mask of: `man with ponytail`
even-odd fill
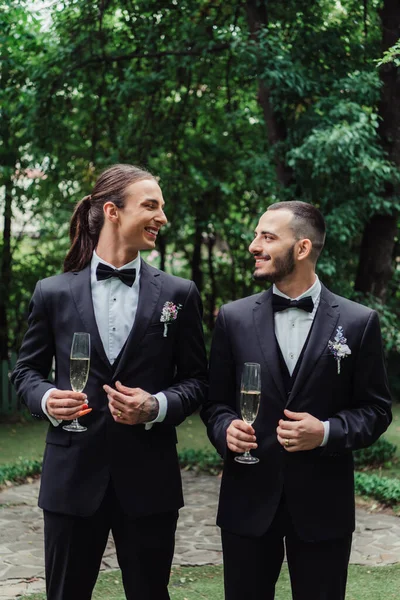
[[[84,197],[76,207],[70,226],[71,246],[64,263],[64,273],[38,282],[31,301],[28,327],[12,377],[18,393],[35,416],[49,421],[38,505],[44,510],[47,599],[52,600],[90,600],[110,530],[113,534],[127,600],[166,600],[178,511],[183,504],[180,474],[176,450],[176,427],[202,403],[206,390],[206,358],[202,328],[202,306],[197,289],[193,282],[169,275],[148,265],[140,256],[140,250],[153,250],[160,228],[167,223],[162,192],[155,178],[148,172],[130,165],[114,165],[100,175],[90,195]],[[70,382],[70,350],[74,332],[89,332],[91,339],[91,358],[89,378],[83,393],[72,392]],[[66,431],[62,425],[78,417],[87,430],[81,433]],[[55,381],[48,378],[55,359]]]

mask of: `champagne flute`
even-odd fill
[[[86,385],[89,373],[90,363],[90,333],[78,332],[73,335],[70,357],[70,379],[72,390],[76,392],[82,392]],[[62,426],[64,430],[72,432],[82,432],[88,429],[84,426],[80,425],[76,417],[70,424]]]
[[[253,424],[258,414],[261,392],[261,368],[259,363],[244,363],[244,365],[241,382],[240,408],[243,421],[249,425]],[[259,462],[258,458],[251,455],[249,451],[247,451],[242,455],[236,456],[235,461],[244,464],[255,464]]]

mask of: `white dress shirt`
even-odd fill
[[[309,333],[317,310],[319,305],[321,292],[321,284],[317,275],[314,284],[306,291],[296,298],[291,298],[279,290],[274,283],[273,288],[273,293],[285,298],[293,300],[297,300],[310,295],[314,303],[314,310],[310,313],[298,308],[290,308],[280,311],[274,313],[274,317],[275,335],[290,375],[292,375]],[[328,440],[329,434],[329,421],[323,422],[324,428],[324,436],[321,446],[325,446]]]
[[[107,357],[111,365],[115,362],[127,339],[135,321],[139,297],[140,281],[140,269],[141,263],[140,254],[132,261],[116,269],[136,268],[136,278],[132,286],[128,286],[116,277],[98,281],[96,274],[97,265],[101,262],[113,268],[117,267],[99,258],[94,250],[91,263],[91,284],[92,298],[95,318],[100,337]],[[167,399],[164,393],[160,392],[154,395],[159,403],[159,411],[156,419],[146,424],[145,428],[150,429],[153,423],[164,421],[167,410]],[[42,398],[42,409],[55,427],[61,422],[48,415],[46,408],[46,402],[51,390],[50,388]]]

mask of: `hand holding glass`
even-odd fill
[[[258,413],[261,393],[261,368],[259,363],[245,363],[243,370],[241,382],[240,411],[243,421],[251,426],[256,418]],[[249,451],[247,451],[242,455],[235,457],[235,461],[245,464],[255,464],[259,462],[258,458],[251,455]]]
[[[89,373],[90,363],[90,334],[82,332],[74,333],[71,349],[70,360],[70,379],[72,390],[75,392],[82,392],[86,385]],[[62,426],[64,430],[74,432],[82,432],[87,430],[87,428],[79,424],[78,419],[74,419],[70,424]]]

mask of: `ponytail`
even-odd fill
[[[71,218],[69,234],[70,236],[71,246],[64,260],[64,272],[82,270],[91,260],[93,252],[97,243],[98,235],[96,240],[90,233],[89,220],[89,214],[91,206],[91,194],[83,198],[77,205]]]
[[[70,234],[71,246],[64,261],[64,272],[83,270],[90,263],[94,250],[97,245],[104,222],[104,204],[108,201],[112,202],[120,209],[124,208],[126,189],[132,184],[145,179],[156,180],[152,174],[136,166],[123,164],[116,164],[104,171],[97,180],[91,194],[85,197],[77,204],[70,223]]]

